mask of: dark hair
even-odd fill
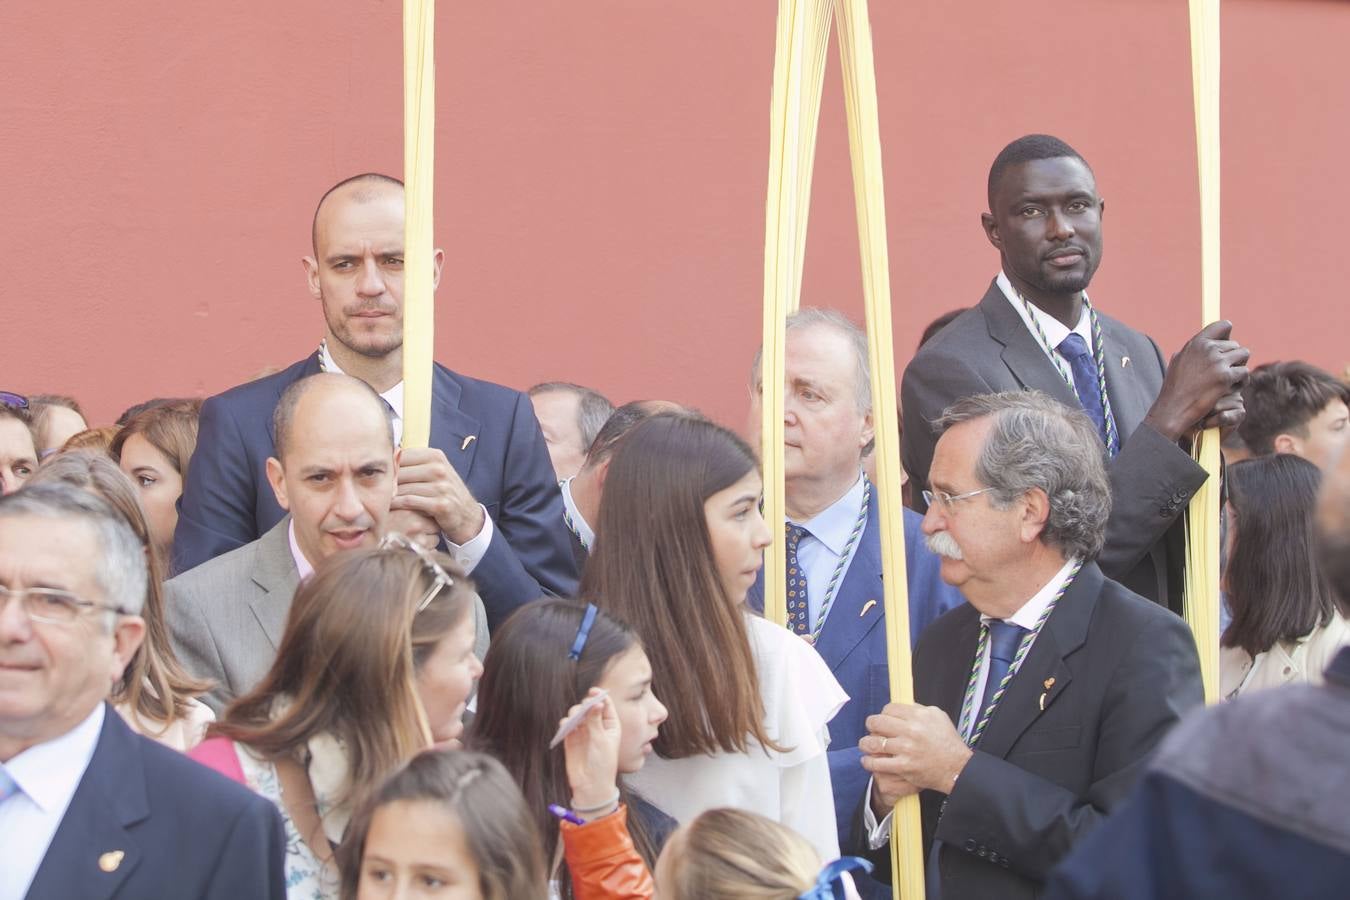
[[[155,406],[133,416],[114,437],[109,448],[109,454],[116,460],[120,460],[123,447],[130,437],[138,434],[165,456],[186,482],[190,461],[196,446],[199,416],[202,404],[201,399],[188,399]]]
[[[587,606],[575,600],[548,600],[522,606],[493,636],[478,689],[478,710],[467,737],[468,748],[491,754],[505,765],[525,795],[530,815],[541,834],[546,858],[553,860],[559,840],[557,826],[547,809],[550,803],[568,806],[570,792],[563,748],[547,749],[550,738],[570,707],[584,699],[589,689],[599,683],[614,660],[641,643],[629,626],[602,611],[597,614],[578,660],[569,657]],[[640,854],[650,868],[655,865],[659,849],[643,827],[641,818],[630,808],[628,829]],[[564,865],[557,882],[563,897],[572,896],[570,878]],[[628,800],[628,792],[620,782],[621,799]]]
[[[610,462],[600,508],[596,545],[583,572],[582,594],[630,624],[639,635],[653,667],[653,689],[670,713],[653,746],[666,758],[680,758],[719,752],[747,752],[752,738],[765,748],[781,749],[766,732],[760,683],[750,644],[744,599],[727,597],[717,572],[706,520],[705,501],[758,469],[755,454],[739,437],[712,422],[687,415],[660,413],[635,426],[622,441]]]
[[[992,163],[988,176],[987,191],[991,212],[993,212],[993,197],[998,184],[1005,171],[1011,166],[1038,160],[1065,158],[1076,159],[1091,171],[1091,167],[1078,151],[1059,138],[1044,134],[1029,134],[1015,140],[1003,148]]]
[[[1333,611],[1333,591],[1317,561],[1312,520],[1322,475],[1316,465],[1294,455],[1278,454],[1239,462],[1227,468],[1228,502],[1236,516],[1236,533],[1225,574],[1226,596],[1233,617],[1221,640],[1225,646],[1240,647],[1253,656],[1268,650],[1281,640],[1295,640],[1330,622]]]
[[[1318,558],[1328,579],[1341,615],[1350,619],[1350,450],[1343,449],[1327,471],[1317,513],[1316,544]]]
[[[581,441],[582,452],[588,451],[600,431],[615,411],[613,404],[604,396],[594,389],[569,382],[554,381],[537,384],[528,389],[528,395],[532,397],[555,392],[570,393],[576,396],[578,401],[577,418],[576,422]]]
[[[474,588],[448,556],[437,554],[434,559],[453,577],[453,584],[438,591],[423,610],[416,609],[436,581],[417,553],[398,549],[364,549],[344,552],[324,559],[296,591],[275,661],[258,686],[228,707],[222,719],[209,728],[206,737],[221,736],[245,745],[268,761],[291,756],[319,733],[333,734],[346,749],[350,778],[349,790],[338,802],[358,800],[384,776],[425,746],[430,734],[415,686],[415,676],[441,639],[469,615]],[[284,696],[290,703],[284,710],[273,707]]]
[[[343,900],[356,900],[369,829],[376,812],[382,807],[400,801],[439,804],[457,820],[479,872],[478,890],[483,900],[543,900],[547,895],[547,872],[536,825],[517,786],[501,764],[489,756],[465,751],[429,751],[419,754],[385,780],[351,819],[344,841],[337,851]]]
[[[116,420],[115,425],[122,426],[126,424],[137,415],[151,409],[162,406],[192,402],[196,398],[180,397],[161,397],[151,399],[134,405],[123,411]]]
[[[293,421],[299,403],[310,390],[323,383],[336,381],[348,383],[359,392],[367,395],[378,407],[387,427],[391,448],[396,447],[393,428],[393,410],[369,384],[354,377],[337,373],[316,373],[300,379],[289,385],[281,394],[272,416],[275,458],[284,462],[284,453],[290,440]]]
[[[1337,398],[1350,405],[1350,387],[1327,372],[1301,361],[1267,363],[1252,370],[1242,392],[1245,416],[1238,429],[1243,439],[1255,455],[1264,456],[1275,452],[1274,441],[1278,435],[1289,433],[1304,437],[1308,435],[1308,423]]]
[[[918,348],[922,348],[926,344],[949,324],[970,308],[962,307],[947,312],[934,319],[925,327],[918,344]]]
[[[611,457],[618,442],[636,425],[663,410],[659,404],[652,401],[633,401],[615,409],[599,430],[589,446],[584,465],[594,465]]]
[[[317,226],[321,210],[330,196],[341,189],[350,185],[364,182],[381,185],[392,185],[402,189],[405,185],[400,179],[380,173],[368,172],[346,178],[329,188],[322,196],[316,206],[312,224],[312,250],[317,256]]]

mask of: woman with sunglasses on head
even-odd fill
[[[760,513],[762,486],[755,455],[740,438],[711,422],[686,415],[661,414],[632,428],[610,462],[601,504],[596,544],[583,576],[582,591],[603,609],[633,625],[652,663],[654,689],[670,712],[654,744],[655,754],[629,782],[649,800],[683,822],[712,807],[732,806],[757,812],[802,834],[825,860],[839,856],[827,755],[827,723],[847,699],[820,656],[803,640],[752,613],[744,602],[772,536]]]
[[[550,861],[559,897],[592,896],[571,870],[572,852],[564,862],[556,810],[568,809],[565,829],[604,820],[602,829],[580,829],[568,836],[579,854],[608,844],[616,836],[607,829],[625,829],[642,860],[652,866],[675,821],[625,788],[619,775],[632,775],[644,766],[667,710],[652,692],[652,668],[636,635],[630,628],[591,605],[568,600],[549,600],[530,604],[517,611],[494,635],[479,690],[476,715],[467,739],[469,749],[485,752],[500,760],[520,785]],[[606,694],[560,747],[549,746],[562,721],[580,710],[580,703],[604,690]]]
[[[174,749],[185,751],[199,743],[208,724],[215,718],[209,707],[195,699],[211,687],[210,683],[193,679],[179,663],[173,651],[165,618],[162,559],[152,540],[151,531],[133,485],[109,456],[79,451],[59,454],[48,459],[31,478],[29,483],[64,482],[98,495],[120,513],[142,544],[148,565],[147,593],[141,614],[145,622],[145,638],[110,695],[114,707],[135,731]]]
[[[286,864],[290,898],[336,898],[339,879],[333,856],[352,813],[370,790],[420,750],[459,738],[463,710],[482,667],[474,655],[473,590],[445,556],[428,554],[402,540],[386,538],[379,549],[349,551],[324,560],[297,591],[274,665],[256,689],[235,701],[191,756],[274,800],[284,816],[288,838]]]

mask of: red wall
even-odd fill
[[[0,3],[0,177],[4,180],[0,237],[6,261],[0,389],[75,393],[101,422],[149,395],[211,393],[312,351],[321,333],[319,311],[302,284],[312,206],[328,184],[360,170],[401,168],[401,4],[326,0],[192,4],[164,1]],[[744,421],[746,368],[758,340],[769,102],[776,6],[773,0],[441,0],[438,21],[437,235],[448,261],[439,296],[438,358],[461,371],[522,387],[547,378],[593,383],[617,400],[661,396],[692,403],[737,426]],[[1184,0],[1085,0],[1068,7],[1006,1],[873,0],[899,364],[933,315],[978,300],[998,262],[978,227],[988,163],[1007,140],[1033,130],[1065,137],[1092,161],[1108,204],[1105,260],[1092,292],[1099,306],[1152,333],[1169,353],[1198,326],[1197,202],[1186,12]],[[1340,370],[1348,361],[1340,212],[1348,195],[1350,4],[1320,0],[1228,0],[1224,4],[1224,307],[1259,360],[1298,356]],[[837,64],[831,63],[818,157],[803,302],[861,312],[856,236]]]

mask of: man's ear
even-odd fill
[[[1040,539],[1047,525],[1050,512],[1050,505],[1047,494],[1038,487],[1027,492],[1022,499],[1023,508],[1020,524],[1020,536],[1024,543],[1031,543]]]
[[[1286,433],[1281,433],[1276,436],[1273,441],[1273,448],[1275,453],[1301,455],[1302,443],[1297,436]]]
[[[864,417],[860,438],[859,450],[866,447],[875,439],[875,432],[872,412],[869,410]]]
[[[113,630],[114,652],[112,665],[109,672],[111,685],[118,683],[137,650],[142,644],[145,634],[145,621],[139,616],[119,616]]]
[[[289,505],[282,464],[276,457],[269,457],[266,461],[266,475],[278,503],[283,509],[289,511]]]
[[[438,288],[442,273],[444,261],[444,253],[442,249],[438,248],[434,250],[433,259],[434,272],[433,277],[433,291]]]
[[[322,292],[319,280],[319,264],[315,257],[310,256],[306,256],[300,259],[305,270],[307,286],[313,298],[317,300],[322,300]]]
[[[988,212],[981,214],[981,224],[988,240],[993,246],[1001,251],[1002,247],[1001,238],[998,231],[998,226],[994,216]]]

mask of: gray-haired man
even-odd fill
[[[944,898],[1035,898],[1048,872],[1078,839],[1115,807],[1141,772],[1147,755],[1184,711],[1203,702],[1197,654],[1190,633],[1178,617],[1104,577],[1093,561],[1101,549],[1111,501],[1100,436],[1086,415],[1037,392],[1011,392],[966,398],[945,410],[929,476],[928,510],[922,527],[930,547],[942,557],[942,578],[962,591],[969,603],[942,616],[922,634],[914,658],[916,705],[891,704],[868,720],[869,735],[860,742],[874,786],[859,815],[858,842],[881,848],[890,822],[874,823],[901,796],[921,790],[925,843],[930,852],[929,879]]]
[[[143,548],[125,521],[95,496],[65,484],[42,484],[0,498],[0,849],[0,900],[19,898],[119,897],[284,898],[284,830],[276,808],[265,799],[133,731],[105,700],[140,646],[146,624],[139,614],[146,595],[147,571]]]

